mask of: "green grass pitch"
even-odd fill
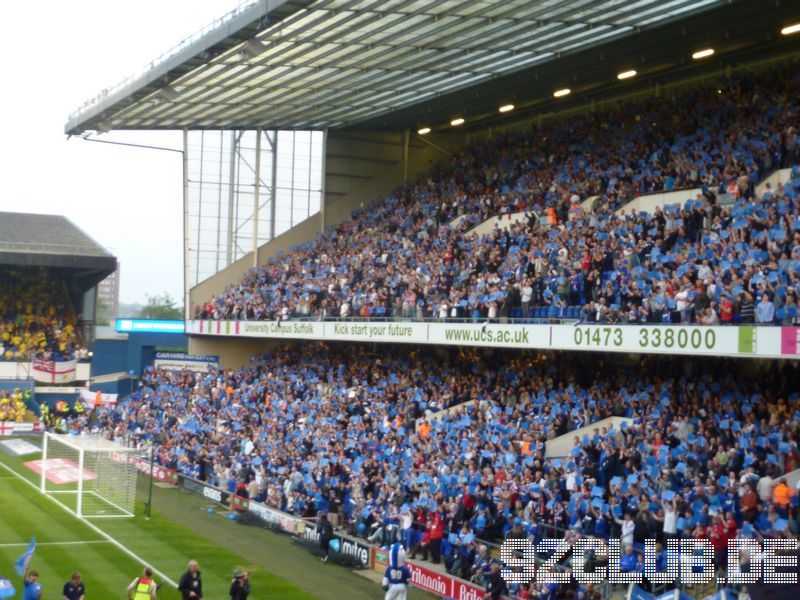
[[[13,563],[24,552],[31,537],[35,535],[38,545],[30,567],[39,571],[45,598],[58,598],[72,570],[80,570],[87,589],[86,600],[108,600],[125,597],[125,588],[140,573],[144,563],[173,581],[177,581],[191,558],[199,561],[206,600],[227,599],[233,568],[246,568],[251,572],[252,600],[338,599],[377,600],[384,597],[380,586],[337,565],[325,565],[286,536],[229,521],[217,505],[213,515],[206,512],[212,505],[205,499],[181,490],[154,487],[152,520],[141,517],[147,486],[147,478],[139,477],[137,512],[136,518],[89,519],[88,524],[72,515],[25,481],[38,485],[39,476],[25,467],[22,462],[39,458],[35,455],[19,458],[0,453],[0,575],[11,579],[17,588],[17,598],[21,598],[22,583],[13,571]],[[164,583],[158,598],[177,600],[180,596],[173,585],[156,574],[156,580]],[[409,597],[416,600],[433,598],[418,590],[410,590]],[[104,533],[127,549],[127,553],[105,537]]]

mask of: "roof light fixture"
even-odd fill
[[[571,92],[572,91],[568,88],[565,88],[557,90],[553,93],[554,97],[558,98],[566,96],[570,94]]]
[[[628,70],[626,70],[619,73],[617,76],[618,79],[621,80],[629,79],[634,77],[637,75],[637,71],[632,69]]]
[[[456,127],[454,126],[459,126],[465,123],[465,119],[461,117],[455,117],[457,118],[453,118],[450,122],[450,125]]]
[[[712,48],[707,48],[695,52],[691,55],[693,59],[698,60],[712,56],[716,51]]]
[[[789,35],[800,32],[800,23],[796,23],[785,27],[781,29],[781,35]]]
[[[504,113],[508,112],[513,111],[515,107],[514,105],[509,103],[504,105],[500,106],[498,110],[500,113]]]
[[[429,127],[423,127],[419,129],[418,128],[417,134],[420,135],[425,135],[431,132],[431,128]]]

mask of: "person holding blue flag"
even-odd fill
[[[23,600],[39,600],[42,596],[42,587],[39,581],[39,573],[35,570],[27,570],[36,547],[36,540],[33,536],[26,550],[20,558],[16,560],[14,565],[16,573],[24,580],[24,584]]]
[[[23,600],[41,600],[43,592],[41,584],[39,582],[39,575],[36,570],[32,570],[29,572],[25,572],[24,583]]]
[[[32,537],[26,550],[20,558],[15,561],[15,570],[18,576],[22,577],[26,576],[29,564],[36,547],[35,537]]]

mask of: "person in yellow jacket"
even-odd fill
[[[158,587],[152,577],[152,571],[149,567],[145,567],[141,576],[133,580],[127,588],[127,596],[129,600],[156,600],[157,592]]]
[[[73,405],[73,409],[75,416],[79,417],[83,414],[84,410],[84,408],[83,403],[79,400],[81,399],[76,399]]]

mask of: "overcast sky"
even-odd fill
[[[122,265],[121,302],[132,303],[167,290],[180,303],[182,296],[182,229],[181,160],[179,154],[91,143],[75,138],[67,141],[63,131],[67,117],[79,104],[131,73],[140,72],[143,65],[237,5],[241,0],[139,0],[135,2],[111,2],[104,0],[9,2],[0,21],[0,60],[3,84],[0,99],[4,141],[0,146],[0,210],[65,215],[118,258]],[[121,132],[105,135],[102,139],[180,147],[180,135],[172,132]]]

